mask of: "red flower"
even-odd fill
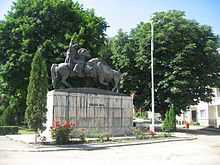
[[[52,125],[53,128],[60,128],[61,126],[60,122],[58,121],[54,121]]]
[[[64,121],[64,127],[67,128],[71,128],[71,123],[68,121]]]
[[[65,120],[63,125],[62,126],[60,121],[58,121],[54,120],[52,126],[52,128],[58,128],[62,127],[67,128],[71,128],[76,127],[76,124],[78,124],[71,121]]]

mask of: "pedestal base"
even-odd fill
[[[60,90],[55,90],[48,92],[47,101],[47,110],[48,108],[47,117],[47,121],[46,126],[48,131],[53,125],[53,123],[57,122],[63,125],[65,121],[70,121],[73,125],[73,129],[82,129],[86,131],[86,133],[98,132],[101,133],[110,134],[114,136],[130,134],[131,132],[133,116],[133,101],[132,97],[121,94],[116,93],[109,91],[91,88],[74,88],[76,89]]]

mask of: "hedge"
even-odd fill
[[[18,126],[0,126],[0,135],[14,134],[18,134]]]

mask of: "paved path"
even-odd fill
[[[157,165],[210,165],[220,165],[220,134],[215,132],[215,133],[204,131],[197,131],[195,135],[198,137],[198,140],[190,141],[184,141],[164,143],[141,145],[118,147],[109,148],[98,150],[89,151],[79,150],[64,151],[46,152],[4,152],[0,151],[0,165],[45,165],[51,164],[56,165],[64,165],[75,164],[80,163],[80,165],[85,164],[89,165],[93,164],[97,165],[114,164],[130,164],[135,165],[140,163],[150,165],[152,164]],[[20,144],[15,143],[16,146],[22,145],[22,147],[27,147]],[[2,141],[0,145],[7,144]]]
[[[16,150],[27,149],[32,148],[32,145],[30,145],[23,143],[14,141],[9,139],[4,136],[0,136],[0,152],[3,152],[1,151],[5,149],[12,150]]]
[[[141,145],[146,144],[159,143],[188,140],[193,140],[198,139],[195,137],[185,133],[172,133],[174,137],[158,139],[157,138],[142,140],[135,140],[135,136],[123,137],[112,137],[113,141],[118,140],[121,142],[113,142],[99,143],[79,144],[59,145],[43,145],[37,144],[39,145],[34,145],[34,135],[8,135],[5,137],[2,136],[1,138],[3,142],[0,146],[0,151],[11,151],[16,152],[14,151],[21,152],[42,152],[57,151],[78,150],[97,150],[111,148],[115,147],[119,147],[135,145]],[[94,138],[90,138],[90,140],[94,140]],[[31,145],[26,145],[29,144]]]

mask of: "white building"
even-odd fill
[[[218,88],[213,88],[214,96],[211,103],[201,102],[197,105],[193,106],[191,106],[189,111],[184,113],[184,120],[192,124],[193,123],[197,123],[201,125],[202,126],[208,126],[220,128],[220,89]],[[220,55],[220,48],[217,49]]]
[[[201,102],[197,105],[193,106],[191,106],[189,111],[185,113],[185,120],[191,124],[196,123],[200,124],[202,126],[209,126],[213,127],[220,128],[220,90],[219,88],[215,88],[213,89],[215,97],[214,96],[211,103]]]

